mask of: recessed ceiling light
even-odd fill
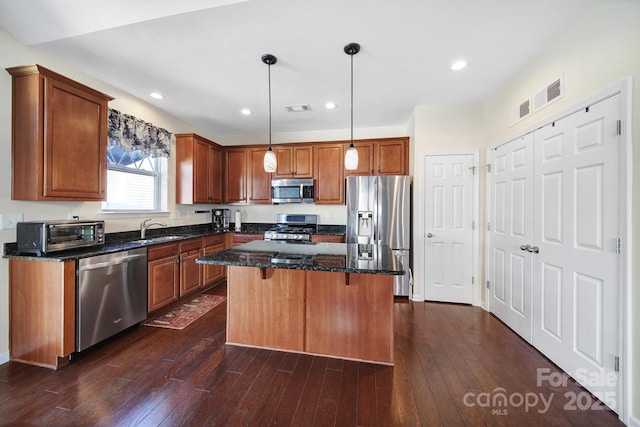
[[[336,104],[332,102],[327,102],[325,105],[326,109],[334,109],[336,108]]]
[[[462,60],[461,60],[454,62],[451,67],[451,69],[455,71],[460,70],[466,67],[467,65],[466,61]]]
[[[150,95],[152,98],[160,100],[161,99],[163,99],[163,95],[161,93],[157,92],[152,92]]]
[[[241,111],[242,114],[245,115],[251,115],[252,113],[252,111],[251,110],[247,108],[243,108]]]

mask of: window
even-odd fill
[[[107,199],[102,205],[103,211],[112,212],[142,212],[167,211],[167,182],[168,158],[170,154],[170,145],[176,139],[171,133],[127,114],[123,114],[116,110],[109,109],[107,164]]]
[[[153,157],[144,154],[140,151],[132,151],[126,152],[117,146],[110,146],[107,153],[107,201],[103,203],[103,211],[159,211],[166,210],[166,181],[167,159],[163,157]]]

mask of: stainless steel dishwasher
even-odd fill
[[[81,351],[117,333],[146,319],[147,313],[147,248],[140,248],[126,251],[80,259],[78,265],[77,296],[76,325],[76,351]]]

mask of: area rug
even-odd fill
[[[174,329],[180,330],[183,329],[209,311],[225,301],[226,297],[217,295],[201,294],[188,299],[181,305],[151,321],[144,324],[146,326]]]

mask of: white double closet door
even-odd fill
[[[618,385],[617,367],[618,361],[620,264],[619,243],[621,218],[619,157],[621,139],[619,135],[620,95],[616,95],[546,126],[522,138],[500,146],[491,151],[489,231],[489,306],[494,314],[610,407],[616,409]]]

